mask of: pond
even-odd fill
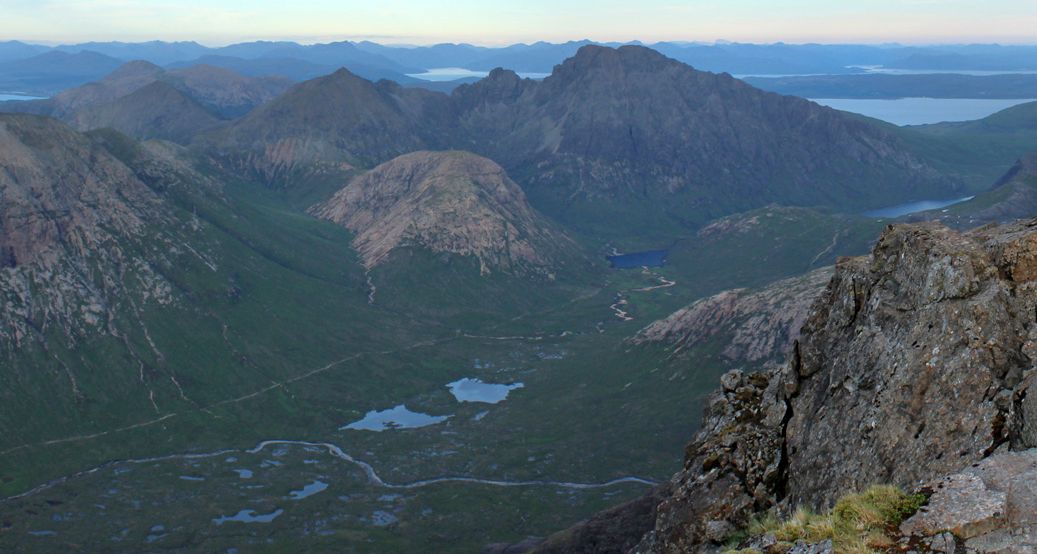
[[[290,498],[293,500],[300,500],[321,492],[328,488],[328,484],[320,480],[316,480],[311,483],[304,485],[302,489],[290,491]]]
[[[390,409],[379,411],[371,410],[361,419],[340,428],[340,430],[350,429],[355,430],[363,430],[380,432],[388,429],[411,428],[419,428],[443,422],[452,416],[435,416],[411,411],[401,404]]]
[[[523,388],[524,384],[520,382],[509,384],[501,384],[485,383],[479,379],[463,378],[447,385],[451,393],[458,402],[475,402],[496,404],[506,399],[511,390]]]
[[[240,511],[233,516],[221,516],[212,520],[217,525],[221,525],[226,522],[259,523],[270,523],[285,511],[282,509],[277,509],[273,512],[266,514],[257,514],[256,510],[246,509]]]

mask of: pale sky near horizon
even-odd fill
[[[1037,0],[649,0],[627,1],[603,0],[145,0],[0,0],[0,40],[58,43],[90,41],[194,40],[212,46],[251,40],[295,40],[303,43],[366,39],[389,44],[428,44],[440,42],[465,42],[494,45],[545,40],[554,42],[585,38],[602,41],[711,41],[722,39],[746,42],[939,43],[995,42],[1037,44]]]

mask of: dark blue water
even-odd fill
[[[653,250],[619,255],[605,256],[613,268],[624,269],[647,267],[657,267],[665,265],[668,254],[668,250]]]

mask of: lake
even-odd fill
[[[464,68],[433,68],[421,73],[407,74],[407,76],[424,80],[440,82],[445,81],[452,81],[465,78],[484,78],[490,73],[486,71],[477,71]],[[550,75],[549,73],[517,72],[520,77],[534,79],[542,79]]]
[[[511,390],[523,388],[524,384],[520,382],[509,384],[502,384],[484,383],[480,379],[464,378],[447,385],[451,393],[458,402],[476,402],[496,404],[506,399]]]
[[[861,114],[901,126],[958,121],[966,121],[984,118],[997,112],[1022,103],[1032,102],[1036,99],[987,99],[902,98],[898,99],[810,99],[814,102],[840,110]]]
[[[418,428],[439,423],[449,418],[451,416],[435,416],[411,411],[401,404],[390,409],[379,411],[371,410],[363,418],[340,428],[340,429],[365,430],[378,432],[390,429],[409,428]]]
[[[668,250],[653,250],[646,251],[606,256],[606,258],[610,263],[612,268],[622,269],[626,269],[646,267],[659,267],[665,265],[668,254]]]
[[[44,99],[43,97],[31,96],[26,95],[14,94],[0,93],[0,102],[5,101],[20,101],[35,100]]]
[[[913,213],[944,208],[964,201],[971,200],[973,196],[959,198],[946,200],[924,200],[887,207],[862,213],[864,216],[876,218],[894,218],[899,217]]]

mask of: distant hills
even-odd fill
[[[300,81],[327,74],[343,66],[368,80],[389,79],[404,85],[425,85],[421,80],[407,76],[434,68],[457,67],[481,72],[503,67],[519,72],[547,73],[583,46],[594,44],[616,47],[624,44],[583,40],[560,43],[541,42],[494,47],[465,44],[439,44],[427,46],[402,46],[346,41],[308,45],[285,41],[257,41],[212,48],[193,42],[94,42],[51,47],[15,41],[0,42],[0,91],[21,91],[46,95],[100,78],[125,61],[144,60],[164,67],[178,68],[202,63],[226,68],[251,76],[273,75]],[[896,70],[953,71],[1014,71],[1037,70],[1037,46],[964,45],[938,46],[862,45],[698,43],[660,42],[648,46],[670,57],[703,70],[741,75],[798,75],[863,73],[866,67],[882,67]]]
[[[29,101],[12,101],[0,104],[2,111],[30,113],[58,118],[81,130],[110,127],[138,139],[158,138],[186,144],[199,133],[220,126],[225,119],[241,116],[283,92],[291,84],[287,80],[274,77],[246,77],[225,69],[202,65],[167,71],[147,61],[129,62],[98,81],[64,91],[48,99]]]

